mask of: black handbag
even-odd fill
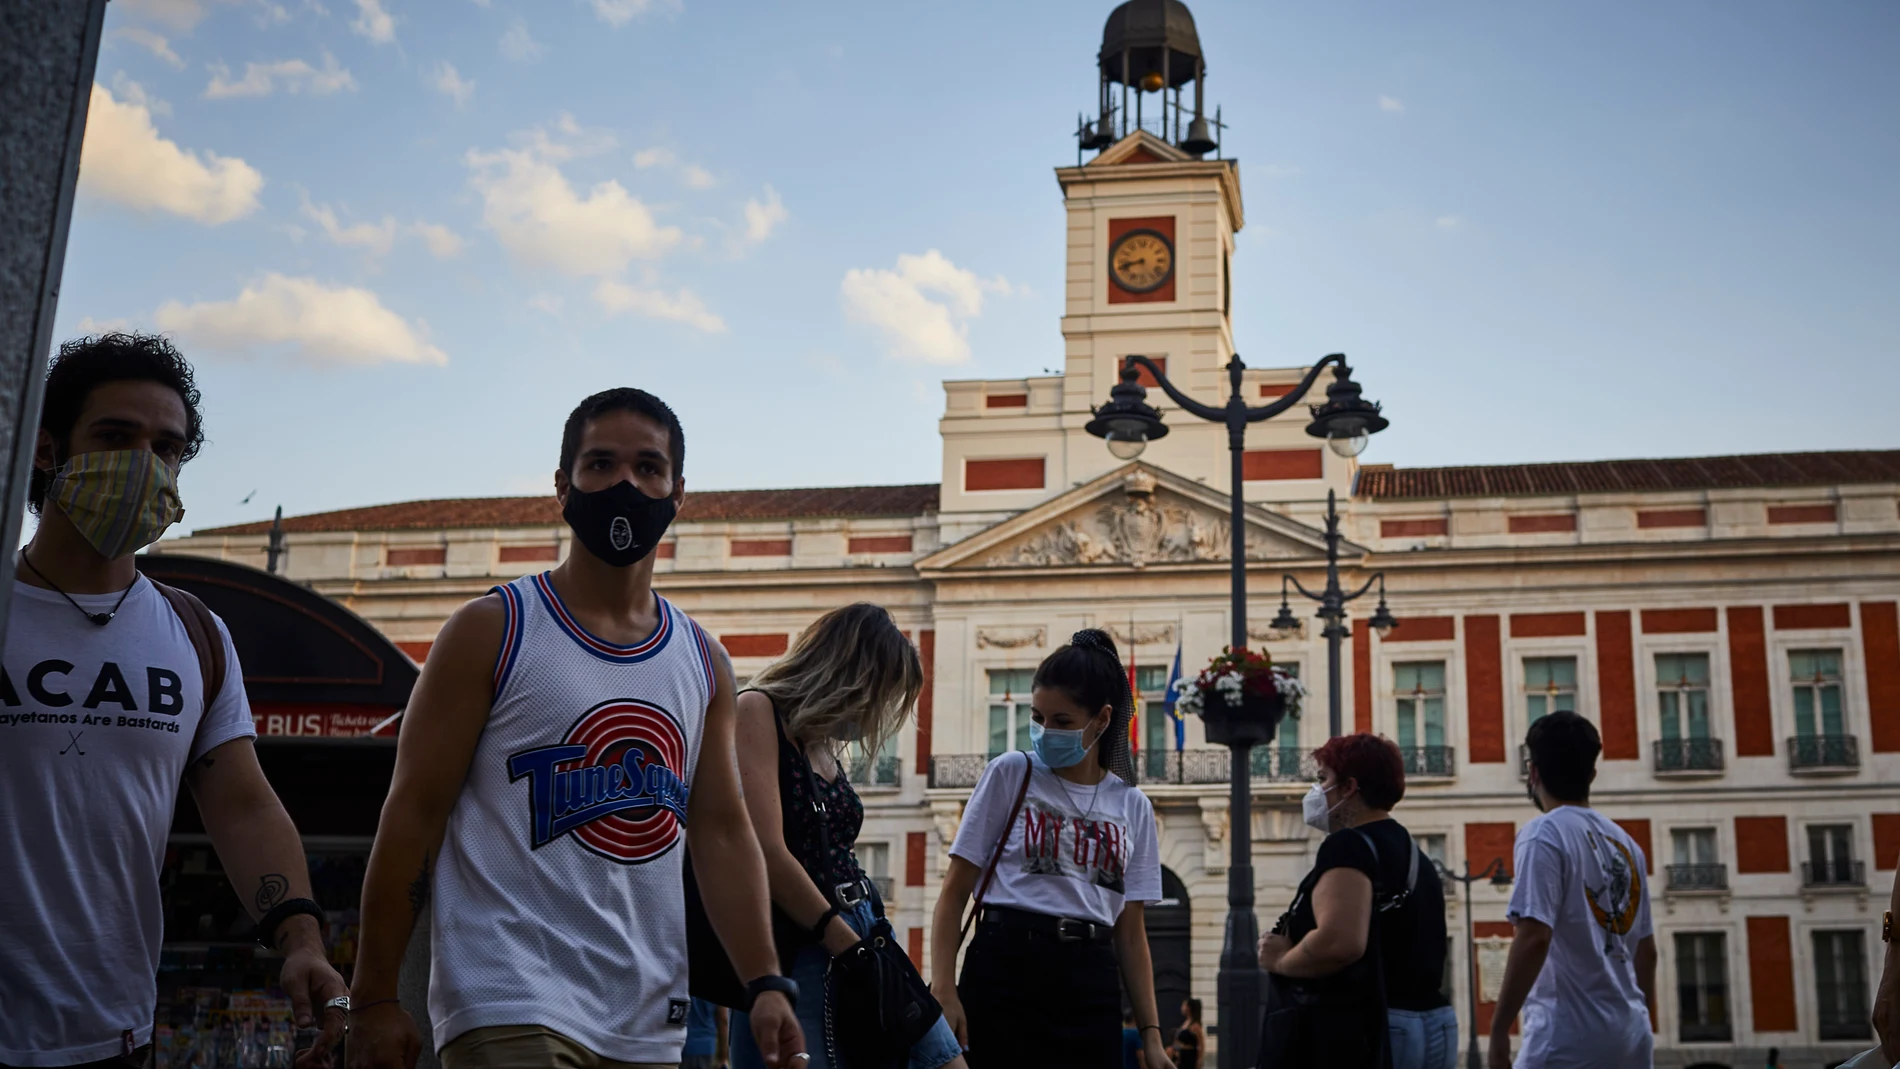
[[[1303,1069],[1308,1066],[1325,1066],[1331,1069],[1390,1069],[1391,1063],[1379,914],[1404,906],[1417,880],[1419,850],[1407,835],[1412,854],[1404,890],[1375,895],[1369,925],[1367,950],[1360,959],[1333,976],[1303,979],[1269,973],[1258,1055],[1258,1069]],[[1368,834],[1354,829],[1378,859],[1378,847]]]
[[[943,1012],[907,954],[898,947],[889,920],[880,916],[870,933],[851,949],[831,960],[826,972],[825,1039],[831,1064],[851,1069],[901,1069],[908,1063],[909,1051],[929,1033]]]

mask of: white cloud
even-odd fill
[[[233,300],[190,304],[170,300],[158,308],[153,319],[160,330],[184,336],[197,345],[255,356],[261,350],[274,350],[317,366],[369,366],[386,363],[447,364],[447,354],[429,342],[426,324],[409,322],[384,306],[374,292],[356,287],[330,287],[309,278],[293,278],[272,272],[248,285]]]
[[[149,109],[134,103],[117,101],[109,91],[95,83],[92,89],[82,152],[80,186],[109,200],[141,210],[161,210],[213,226],[244,217],[259,208],[258,193],[264,184],[264,176],[241,159],[193,152],[159,136],[152,123]]]
[[[318,205],[312,203],[306,192],[300,191],[301,214],[316,224],[331,242],[340,246],[363,249],[373,256],[385,256],[390,252],[396,239],[397,225],[393,217],[385,216],[381,223],[359,222],[346,227],[339,224],[336,213],[328,204]]]
[[[465,105],[474,93],[476,85],[475,80],[462,78],[457,70],[450,62],[444,61],[437,68],[432,81],[434,88],[453,99],[460,106]]]
[[[967,321],[981,314],[985,293],[1010,294],[1011,288],[1003,278],[982,279],[969,270],[957,267],[934,248],[921,256],[908,254],[898,256],[896,270],[853,269],[846,272],[840,290],[847,318],[874,326],[884,334],[890,356],[936,364],[953,364],[968,361]]]
[[[601,20],[615,27],[620,27],[637,17],[657,8],[678,9],[678,0],[590,0],[591,7]]]
[[[455,231],[445,225],[416,220],[408,228],[409,232],[422,240],[432,255],[440,259],[446,259],[459,254],[464,246],[464,241]]]
[[[721,318],[708,310],[697,296],[688,290],[682,289],[673,294],[635,287],[612,279],[602,279],[595,288],[593,296],[597,304],[610,315],[628,312],[651,318],[684,323],[706,333],[723,333],[728,329]]]
[[[564,300],[561,296],[549,293],[539,293],[532,296],[528,301],[529,307],[558,319],[562,317]]]
[[[744,214],[746,222],[744,237],[746,242],[756,244],[765,241],[776,227],[789,217],[779,196],[772,187],[766,186],[764,192],[765,200],[749,199],[744,206]]]
[[[170,117],[173,109],[168,102],[149,95],[140,83],[131,80],[123,71],[115,72],[112,82],[112,90],[117,98],[133,106],[143,108],[154,115]]]
[[[517,20],[502,36],[499,41],[499,47],[504,57],[515,62],[530,62],[540,57],[546,51],[545,46],[533,39],[525,23]]]
[[[677,155],[670,149],[662,147],[655,147],[636,152],[633,158],[633,163],[637,169],[646,169],[657,166],[672,166],[678,163]]]
[[[1393,97],[1381,94],[1378,98],[1379,109],[1385,112],[1399,114],[1406,110],[1403,102]]]
[[[1454,215],[1444,215],[1439,217],[1435,220],[1435,224],[1439,229],[1448,230],[1458,229],[1462,224],[1462,218]]]
[[[344,90],[354,91],[357,87],[350,72],[339,66],[334,56],[325,51],[321,69],[301,59],[282,60],[270,63],[247,63],[243,78],[233,81],[229,80],[229,70],[222,64],[211,65],[212,79],[202,94],[208,99],[225,99],[271,95],[281,86],[289,94],[327,95]]]
[[[94,319],[90,316],[83,316],[74,327],[79,335],[92,335],[128,331],[133,325],[130,320],[123,318]]]
[[[182,69],[186,62],[171,48],[167,38],[153,31],[143,28],[130,26],[117,28],[112,36],[127,40],[144,48],[156,57],[176,69]]]
[[[395,39],[393,17],[382,7],[382,0],[355,0],[359,16],[351,22],[351,30],[378,45],[393,43]]]
[[[208,14],[205,4],[199,0],[119,0],[114,12],[127,14],[160,23],[180,32],[189,31]]]
[[[691,189],[700,190],[711,188],[719,183],[717,177],[701,166],[682,162],[674,150],[664,147],[653,147],[636,152],[633,158],[634,165],[639,169],[660,168],[677,171],[682,182]]]
[[[555,127],[560,138],[538,128],[522,139],[524,147],[466,154],[472,187],[484,198],[484,221],[513,255],[526,263],[548,266],[569,275],[598,276],[616,274],[634,260],[658,260],[682,242],[680,229],[659,225],[648,207],[613,179],[596,184],[582,198],[556,164],[611,140],[582,129],[565,115]]]

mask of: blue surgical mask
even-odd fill
[[[1083,761],[1087,756],[1093,744],[1084,742],[1085,729],[1047,729],[1041,724],[1032,721],[1030,725],[1030,739],[1032,748],[1038,757],[1050,768],[1057,769],[1071,767]]]

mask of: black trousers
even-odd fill
[[[957,992],[967,1014],[969,1048],[965,1058],[971,1069],[1119,1069],[1121,1062],[1121,986],[1116,957],[1111,945],[1097,942],[1061,942],[1051,934],[983,921],[966,952]]]

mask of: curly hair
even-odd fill
[[[117,381],[151,381],[177,392],[186,410],[185,444],[180,457],[181,465],[195,457],[205,442],[200,412],[201,396],[190,364],[163,335],[122,332],[112,332],[70,340],[62,344],[50,363],[45,377],[39,427],[53,437],[61,464],[70,454],[70,437],[88,398],[97,387]],[[43,506],[53,473],[34,468],[29,485],[29,505],[36,514]]]

